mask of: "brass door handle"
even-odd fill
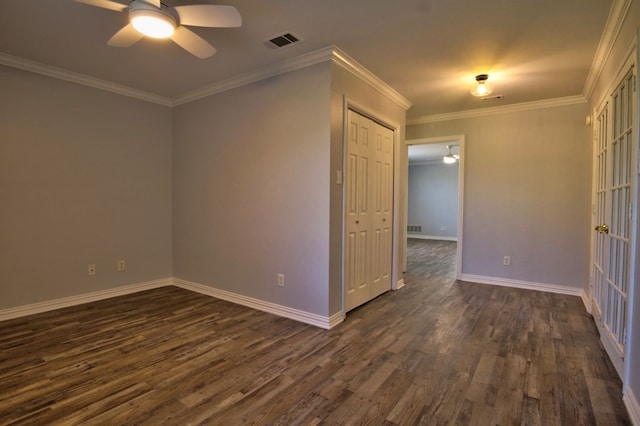
[[[609,228],[607,224],[602,224],[604,225],[599,225],[595,227],[595,230],[599,232],[600,233],[609,233]]]

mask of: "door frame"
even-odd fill
[[[449,142],[457,143],[459,147],[458,187],[457,235],[456,260],[456,279],[461,279],[462,271],[463,239],[464,203],[464,180],[465,158],[465,134],[454,135],[412,139],[406,139],[403,147],[404,153],[404,158],[408,158],[408,150],[410,145],[419,145]],[[403,202],[404,223],[406,224],[408,219],[408,159],[402,166],[402,175],[405,196]],[[406,273],[407,265],[407,231],[406,226],[401,231],[401,236],[403,247],[403,260],[402,269]]]

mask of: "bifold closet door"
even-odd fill
[[[348,117],[345,174],[345,294],[345,311],[350,310],[372,299],[391,288],[392,236],[393,164],[393,147],[394,135],[392,130],[352,110],[348,110]]]

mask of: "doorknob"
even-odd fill
[[[609,229],[609,228],[607,224],[602,224],[604,225],[599,225],[595,227],[595,230],[599,232],[600,233],[607,233],[608,235]]]

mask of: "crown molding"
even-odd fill
[[[171,107],[194,101],[209,96],[274,76],[330,60],[335,49],[331,46],[266,67],[243,74],[172,98],[164,97],[115,83],[33,61],[0,52],[0,64],[27,71],[75,83],[158,104]]]
[[[470,110],[448,113],[430,115],[407,119],[407,125],[424,124],[459,119],[479,117],[515,112],[540,109],[582,104],[587,102],[586,98],[580,94],[573,96],[521,103],[502,106]]]
[[[180,105],[249,84],[275,76],[330,60],[333,53],[333,46],[328,47],[286,60],[218,82],[173,98],[173,105]]]
[[[340,66],[354,75],[405,110],[409,109],[413,104],[387,84],[364,67],[343,51],[333,45],[333,51],[332,60],[335,64]]]
[[[149,102],[165,106],[174,106],[171,99],[133,88],[64,69],[47,65],[33,61],[0,52],[0,65],[3,65],[70,82],[102,90]]]
[[[591,101],[596,84],[600,77],[606,63],[611,53],[616,40],[627,16],[633,0],[614,0],[604,30],[597,48],[595,56],[584,86],[583,93],[586,99]]]
[[[336,46],[330,46],[230,78],[172,98],[165,97],[86,75],[51,66],[0,52],[0,64],[67,81],[99,89],[169,107],[177,106],[265,79],[320,63],[330,61],[342,67],[391,100],[406,110],[412,105],[409,101],[381,80]]]
[[[330,60],[359,78],[374,89],[406,110],[412,105],[409,101],[336,46],[330,46],[305,54],[256,70],[245,73],[181,95],[173,99],[173,105],[179,105],[187,103],[278,75],[310,66]]]

